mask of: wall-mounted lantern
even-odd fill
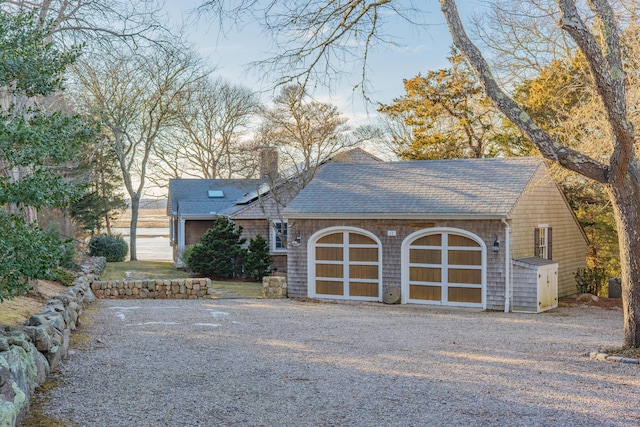
[[[492,251],[496,253],[499,252],[500,248],[500,242],[497,236],[496,235],[494,242],[493,241]]]

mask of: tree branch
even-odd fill
[[[614,149],[610,158],[611,178],[619,180],[628,173],[630,162],[634,155],[634,129],[627,117],[625,74],[622,63],[620,41],[612,9],[605,0],[589,0],[588,4],[598,20],[603,40],[600,46],[579,15],[574,2],[569,0],[558,0],[558,5],[562,13],[560,25],[573,39],[585,55],[596,84],[597,89],[604,106],[615,139],[613,143]]]
[[[609,170],[607,166],[578,151],[562,145],[556,141],[548,134],[535,124],[530,116],[510,97],[500,88],[492,74],[486,61],[478,49],[468,37],[461,22],[457,8],[454,0],[441,0],[441,8],[447,21],[454,43],[469,59],[485,89],[487,95],[502,112],[538,147],[544,157],[587,177],[606,184]]]

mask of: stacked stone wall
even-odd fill
[[[288,296],[287,287],[287,282],[286,277],[280,276],[268,276],[263,278],[263,287],[262,294],[263,298],[267,298],[271,299],[276,298],[285,298]]]
[[[7,326],[0,326],[0,426],[13,427],[29,408],[29,403],[36,386],[45,382],[50,372],[58,367],[61,361],[67,354],[71,331],[75,330],[85,309],[95,298],[89,283],[101,274],[106,263],[104,258],[93,258],[83,266],[81,275],[74,280],[74,284],[65,293],[47,300],[41,313],[31,316],[21,327]]]
[[[140,280],[94,281],[91,284],[91,288],[96,297],[101,298],[144,299],[204,299],[211,298],[214,293],[210,278],[189,278],[187,279],[180,279],[162,280],[158,279]]]

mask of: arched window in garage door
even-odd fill
[[[485,307],[486,247],[483,241],[473,234],[463,230],[444,228],[419,231],[405,238],[402,249],[402,302],[409,303],[429,304],[474,307]]]
[[[320,231],[311,237],[309,248],[309,295],[313,297],[337,299],[370,300],[377,301],[381,300],[382,291],[381,270],[381,246],[377,237],[367,231],[355,228],[331,228]]]

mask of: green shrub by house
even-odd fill
[[[269,251],[269,247],[267,241],[261,235],[257,235],[254,239],[250,239],[249,241],[247,258],[244,267],[244,271],[247,276],[252,279],[258,281],[269,274],[272,261]]]
[[[100,256],[105,257],[107,262],[120,262],[124,261],[128,253],[128,246],[122,237],[110,235],[100,235],[92,237],[89,243],[90,251],[90,256]]]
[[[191,270],[210,278],[230,278],[235,277],[241,274],[243,265],[248,251],[240,246],[247,240],[241,237],[242,231],[242,227],[236,227],[232,221],[225,217],[218,217],[215,221],[213,226],[209,229],[191,249],[185,262]]]

